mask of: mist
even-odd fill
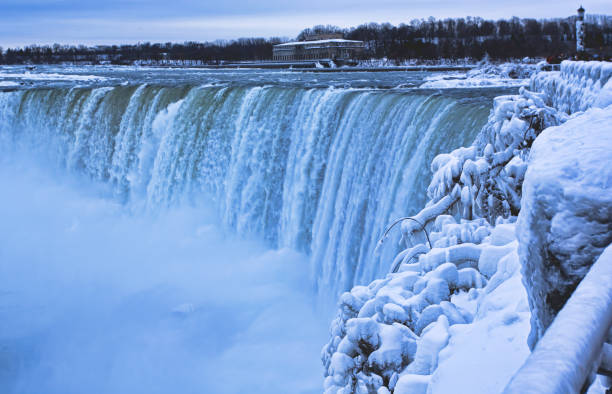
[[[307,257],[291,250],[271,250],[256,240],[241,240],[222,230],[211,202],[201,197],[197,205],[187,204],[158,212],[142,212],[114,201],[105,187],[36,163],[34,158],[5,153],[0,160],[0,363],[0,387],[14,393],[131,393],[320,392],[322,371],[318,355],[326,337],[326,317],[315,311]]]

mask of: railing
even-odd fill
[[[606,343],[612,322],[612,245],[609,245],[588,272],[537,344],[534,350],[504,390],[504,394],[547,394],[580,393],[586,390],[595,372],[612,377],[612,345]]]
[[[415,222],[421,226],[421,231],[423,231],[426,237],[430,251],[433,247],[430,238],[424,223],[413,217],[400,217],[402,218],[395,219],[392,223],[388,225],[377,243],[376,248],[375,246],[374,254],[378,253],[382,245],[388,236],[388,235],[392,228],[406,220],[409,220]],[[403,260],[402,258],[398,259],[394,262],[391,267],[391,273],[396,273],[400,266]],[[411,256],[411,259],[415,257],[419,254],[425,253],[425,251],[418,250],[414,250],[414,252]]]

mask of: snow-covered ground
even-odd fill
[[[612,166],[612,82],[609,64],[564,62],[560,72],[539,73],[531,78],[529,90],[522,87],[518,95],[497,97],[487,123],[472,146],[437,156],[432,163],[433,178],[428,189],[429,202],[419,214],[401,224],[405,248],[390,265],[398,270],[365,286],[358,286],[341,296],[337,316],[331,326],[330,339],[321,352],[326,374],[324,385],[326,393],[370,392],[387,393],[493,393],[501,391],[529,354],[528,340],[531,314],[528,302],[531,281],[522,277],[518,248],[547,247],[538,239],[538,245],[524,244],[532,232],[545,237],[555,232],[522,219],[517,230],[516,215],[526,216],[523,193],[536,194],[542,175],[573,180],[570,190],[581,195],[595,194],[583,208],[592,211],[599,223],[598,232],[584,232],[559,217],[553,224],[566,239],[563,243],[566,251],[590,243],[606,247],[612,232],[609,196],[612,180],[609,170]],[[523,69],[503,68],[473,72],[472,77],[476,81],[487,75],[524,78],[536,68]],[[539,161],[528,174],[532,180],[523,188],[525,174],[533,160]],[[565,193],[555,188],[546,198],[553,202]],[[428,224],[432,249],[423,235],[421,223]]]
[[[357,392],[394,390],[395,393],[426,393],[429,388],[433,392],[491,393],[500,391],[529,353],[525,338],[529,330],[529,311],[526,294],[521,283],[514,224],[502,220],[494,228],[482,219],[457,223],[451,216],[443,215],[437,218],[431,238],[434,248],[413,262],[413,252],[398,256],[405,261],[398,272],[364,286],[358,286],[342,296],[339,315],[332,325],[332,338],[323,350],[323,359],[330,373],[325,382],[325,389],[330,392],[355,384]],[[491,371],[484,378],[480,377],[483,368]],[[509,354],[504,359],[496,357],[501,352]],[[352,382],[353,375],[357,377],[357,382]]]
[[[19,84],[14,81],[90,81],[103,81],[108,79],[104,77],[95,75],[69,74],[34,72],[27,71],[17,73],[4,70],[0,71],[0,86],[15,86]]]
[[[441,74],[426,78],[426,81],[419,87],[424,88],[435,88],[439,89],[460,88],[489,87],[529,86],[529,79],[539,68],[539,64],[505,63],[500,65],[494,65],[486,64],[478,67],[465,73]]]
[[[16,82],[12,81],[6,81],[0,80],[0,87],[12,87],[19,86],[20,84]]]

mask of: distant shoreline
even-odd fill
[[[290,71],[309,72],[378,72],[401,71],[468,71],[478,67],[475,65],[451,66],[409,66],[367,67],[353,66],[332,68],[328,67],[320,68],[315,66],[315,63],[306,64],[304,63],[255,63],[237,64],[215,65],[181,66],[171,65],[167,66],[161,65],[147,66],[157,68],[190,68],[213,69],[281,69]]]
[[[90,64],[82,66],[91,67],[134,67],[168,69],[204,69],[215,70],[226,69],[230,70],[249,69],[271,69],[300,72],[323,72],[327,73],[342,72],[385,72],[402,71],[407,72],[430,71],[446,72],[451,71],[465,72],[475,69],[479,65],[418,65],[396,66],[373,66],[369,67],[359,66],[323,67],[317,66],[317,62],[303,62],[282,63],[262,62],[229,63],[218,65],[187,65],[173,64],[163,65],[159,64],[151,65],[94,65]],[[0,65],[0,67],[5,66],[10,66],[25,67],[33,71],[42,66],[76,67],[80,65],[74,64],[47,64],[25,65],[14,64],[16,65]]]

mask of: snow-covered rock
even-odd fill
[[[523,266],[525,284],[527,288],[532,312],[532,331],[529,342],[532,346],[539,339],[599,254],[612,240],[612,106],[605,109],[594,108],[560,126],[549,128],[538,137],[533,145],[523,187],[523,196],[519,218],[518,231],[520,246],[519,250]]]

